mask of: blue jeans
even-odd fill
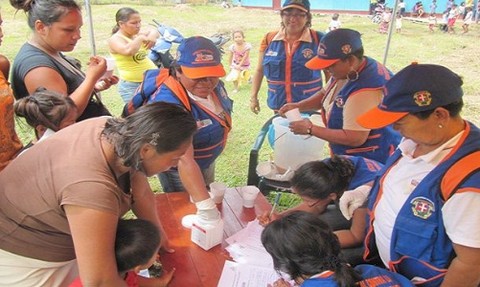
[[[138,82],[133,82],[122,80],[120,80],[118,86],[118,92],[122,98],[125,104],[126,103],[127,104],[131,99],[134,95],[136,90],[140,85],[142,83]]]
[[[186,191],[182,183],[177,169],[172,169],[168,170],[168,171],[157,174],[161,185],[164,192],[168,193],[171,192],[177,192]],[[201,170],[203,178],[205,182],[207,189],[210,183],[214,182],[215,178],[215,161],[207,168]]]

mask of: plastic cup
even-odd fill
[[[222,203],[225,193],[227,187],[224,183],[220,182],[214,182],[209,185],[210,187],[210,191],[212,198],[216,204],[218,204]]]
[[[102,77],[103,78],[108,78],[112,76],[115,68],[115,61],[114,59],[110,57],[107,57],[105,58],[106,62],[106,71]]]
[[[254,207],[254,203],[257,196],[260,191],[256,186],[243,186],[245,187],[241,187],[241,194],[243,201],[243,206],[246,208],[252,208]]]
[[[286,118],[291,122],[296,121],[301,121],[302,119],[300,112],[298,108],[294,108],[286,112],[285,113]]]

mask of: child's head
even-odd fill
[[[338,13],[334,13],[332,16],[332,20],[336,21],[337,20],[339,19],[339,14]]]
[[[297,194],[311,207],[316,206],[319,208],[323,208],[333,200],[340,198],[343,193],[348,187],[351,180],[355,172],[355,168],[351,160],[343,156],[333,156],[333,157],[318,161],[313,161],[305,163],[296,170],[290,181],[293,191]]]
[[[232,32],[232,37],[235,42],[243,42],[245,38],[243,31],[239,30],[236,30]]]
[[[355,282],[361,280],[360,276],[340,257],[340,245],[336,236],[331,230],[329,226],[317,216],[303,211],[295,211],[285,216],[270,223],[266,226],[261,235],[261,241],[266,250],[272,257],[275,269],[282,272],[289,274],[293,280],[300,284],[297,280],[310,277],[328,270],[335,271],[335,278],[339,286],[355,286]]]
[[[156,258],[160,245],[160,233],[158,227],[149,221],[140,219],[133,219],[129,220],[119,220],[117,228],[115,246],[115,255],[117,263],[118,272],[120,273],[132,270],[138,271],[147,268],[152,265]]]
[[[56,132],[57,131],[74,123],[77,118],[77,109],[75,104],[71,98],[52,91],[46,90],[43,88],[39,88],[32,94],[15,102],[14,109],[17,116],[25,118],[27,123],[35,129],[35,133],[38,139],[42,136],[46,129],[50,129]]]

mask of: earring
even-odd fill
[[[359,76],[359,73],[355,70],[351,70],[347,75],[347,79],[352,82],[358,80]]]
[[[438,128],[442,129],[443,127],[443,125],[442,124],[438,124]]]

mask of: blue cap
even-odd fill
[[[282,6],[282,11],[286,9],[293,8],[295,8],[301,10],[305,12],[309,12],[310,10],[310,4],[309,0],[285,0],[285,1]]]
[[[185,38],[180,44],[177,50],[177,54],[176,58],[177,62],[182,68],[182,73],[189,78],[193,79],[209,77],[223,77],[226,73],[221,62],[221,53],[211,40],[200,36],[194,36],[196,37]]]
[[[324,69],[345,58],[363,47],[360,32],[353,30],[340,28],[329,32],[323,36],[320,42],[316,57],[313,58],[305,64],[307,68],[314,70]]]
[[[384,97],[380,105],[357,118],[357,122],[362,126],[367,128],[374,129],[384,127],[397,121],[410,113],[415,113],[430,110],[459,101],[463,95],[463,91],[461,87],[463,83],[461,77],[447,68],[439,65],[427,64],[419,64],[413,63],[400,71],[395,75],[385,84],[384,91]]]

